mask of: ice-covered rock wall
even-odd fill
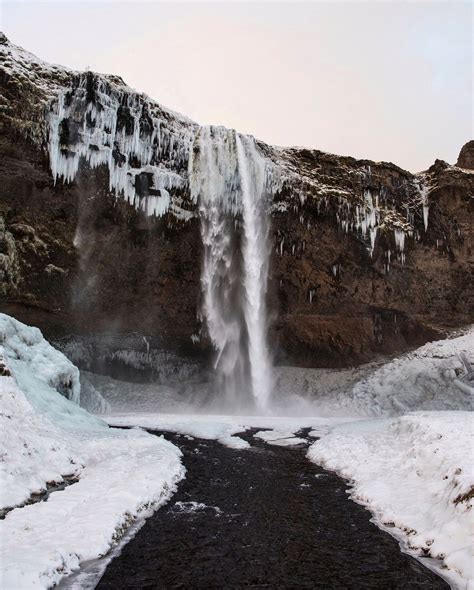
[[[194,216],[195,204],[188,176],[189,162],[193,160],[193,151],[198,143],[194,139],[205,133],[197,124],[183,116],[168,110],[149,98],[130,89],[119,78],[89,72],[75,75],[70,86],[62,89],[50,100],[47,116],[50,165],[54,179],[73,182],[83,161],[92,168],[105,165],[109,172],[109,189],[118,197],[123,198],[146,214],[160,217],[169,212],[180,220],[186,221]],[[402,177],[398,186],[385,186],[376,179],[377,174],[370,165],[346,166],[347,186],[335,186],[332,178],[313,169],[307,173],[293,163],[296,150],[275,148],[259,143],[260,154],[266,161],[267,176],[265,182],[266,190],[274,196],[274,212],[297,212],[303,225],[310,223],[304,214],[310,202],[316,202],[319,213],[326,211],[334,216],[343,231],[356,233],[372,255],[379,231],[393,231],[393,246],[387,260],[394,251],[404,263],[404,236],[419,239],[416,218],[423,218],[424,230],[428,230],[429,200],[429,181],[422,175],[414,179]],[[227,169],[213,171],[221,176],[220,183],[226,183],[226,206],[235,213],[236,163],[229,160]],[[223,129],[222,134],[232,136],[232,131]],[[281,241],[276,247],[283,251]]]
[[[148,215],[161,216],[170,211],[181,219],[186,219],[192,214],[179,206],[183,203],[179,198],[172,199],[170,193],[176,189],[182,189],[187,185],[186,173],[190,147],[196,126],[190,121],[165,111],[145,96],[131,91],[118,81],[104,79],[91,73],[76,76],[73,87],[61,90],[51,103],[47,118],[49,125],[49,153],[51,170],[55,180],[61,179],[65,182],[72,182],[76,176],[83,158],[92,169],[105,164],[109,172],[109,188],[117,197],[121,197]]]

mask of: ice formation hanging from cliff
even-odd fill
[[[79,76],[75,88],[60,91],[58,97],[50,104],[49,121],[49,152],[51,169],[55,182],[59,177],[65,182],[71,182],[77,175],[82,157],[92,169],[102,165],[108,166],[110,190],[147,214],[161,216],[170,210],[170,191],[185,187],[186,181],[182,174],[185,170],[195,125],[181,123],[178,119],[174,121],[143,95],[128,92],[117,85],[89,74]]]
[[[196,146],[195,137],[202,137],[203,131],[199,125],[126,86],[118,77],[102,76],[91,72],[79,73],[69,72],[70,84],[59,88],[49,102],[47,119],[50,162],[53,177],[69,183],[76,177],[83,159],[90,167],[106,166],[109,173],[109,190],[149,216],[160,216],[169,213],[180,221],[188,221],[196,215],[196,187],[192,187],[187,174],[194,157],[192,146]],[[346,174],[350,182],[345,186],[333,185],[331,167],[327,172],[318,161],[313,168],[294,164],[295,148],[278,148],[259,143],[259,149],[266,161],[265,184],[267,192],[273,196],[272,214],[285,212],[297,216],[301,224],[311,228],[303,209],[316,205],[319,216],[333,213],[344,233],[355,232],[373,258],[378,235],[396,229],[415,236],[415,210],[421,210],[425,232],[428,226],[428,205],[429,179],[422,174],[410,179],[396,177],[393,186],[380,184],[377,167],[357,162],[348,167],[341,158],[339,173]],[[226,163],[225,190],[220,192],[226,195],[224,205],[233,215],[237,214],[236,189],[238,185],[236,153]],[[232,131],[222,129],[220,150],[229,150],[226,135],[232,136]],[[294,241],[280,239],[280,256],[285,243],[295,256]],[[308,151],[308,159],[314,154]]]
[[[419,184],[420,190],[419,188],[422,201],[423,215],[424,227],[426,233],[428,229],[429,211],[428,194],[429,190],[427,185],[420,182]]]

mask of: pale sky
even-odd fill
[[[60,2],[2,1],[1,28],[12,41],[48,61],[75,68],[118,74],[131,86],[200,123],[222,124],[276,145],[298,145],[356,157],[391,161],[414,172],[426,168],[438,157],[454,164],[461,146],[473,136],[472,3],[453,1],[280,2],[212,2],[83,2],[64,0]]]

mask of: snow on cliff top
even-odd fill
[[[73,389],[77,384],[78,371],[66,358],[47,343],[36,328],[30,328],[0,313],[0,355],[4,360],[0,378],[2,460],[0,464],[0,509],[11,509],[0,523],[1,546],[0,573],[3,590],[50,587],[79,566],[80,562],[97,558],[107,552],[128,526],[149,506],[158,507],[167,500],[184,473],[179,449],[165,440],[137,430],[127,431],[113,429],[60,394],[55,387],[71,381]],[[65,476],[73,476],[79,480],[61,491],[53,492],[46,501],[24,506],[33,494],[42,493],[51,482],[62,482]]]
[[[0,32],[0,66],[12,76],[31,82],[39,88],[50,98],[71,85],[73,77],[86,74],[86,71],[80,71],[56,64],[51,64],[39,58],[34,54],[11,42],[4,33]],[[272,146],[258,139],[258,144],[273,152],[273,157],[277,159],[283,158],[287,166],[291,169],[291,156],[298,152],[305,151],[322,155],[328,158],[340,158],[358,163],[365,167],[373,164],[393,167],[406,174],[410,174],[392,163],[382,162],[375,162],[365,159],[357,159],[350,156],[343,156],[301,146]],[[132,88],[118,75],[93,72],[97,76],[106,81],[116,89],[132,94],[140,95],[145,100],[181,123],[195,127],[199,127],[198,123],[187,116],[163,105],[147,95]],[[306,180],[311,184],[313,181],[309,176]],[[217,128],[222,126],[212,126]]]
[[[40,59],[33,54],[18,46],[11,43],[3,33],[0,33],[0,65],[10,76],[33,83],[47,95],[54,95],[62,88],[70,83],[71,78],[75,72],[59,65],[50,64]]]
[[[87,72],[74,70],[61,65],[48,63],[23,48],[12,43],[4,34],[0,31],[0,66],[11,76],[32,83],[45,93],[47,99],[52,98],[60,92],[70,86],[74,77],[85,74]],[[98,76],[116,89],[127,93],[139,95],[148,102],[182,123],[196,126],[197,124],[186,116],[162,105],[155,100],[127,85],[120,76],[111,74],[93,73]]]

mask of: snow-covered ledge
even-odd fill
[[[127,528],[147,507],[158,507],[168,500],[185,471],[181,463],[179,449],[165,440],[136,429],[129,431],[113,429],[69,400],[66,395],[77,401],[79,397],[79,371],[66,358],[47,343],[37,328],[31,328],[6,315],[0,314],[0,355],[3,359],[0,372],[0,433],[2,452],[0,467],[0,509],[11,509],[0,523],[1,549],[0,576],[4,590],[24,588],[48,588],[79,567],[80,563],[106,554]],[[47,501],[26,505],[32,494],[43,492],[51,482],[62,482],[66,476],[74,476],[78,481],[59,492],[52,493]]]

